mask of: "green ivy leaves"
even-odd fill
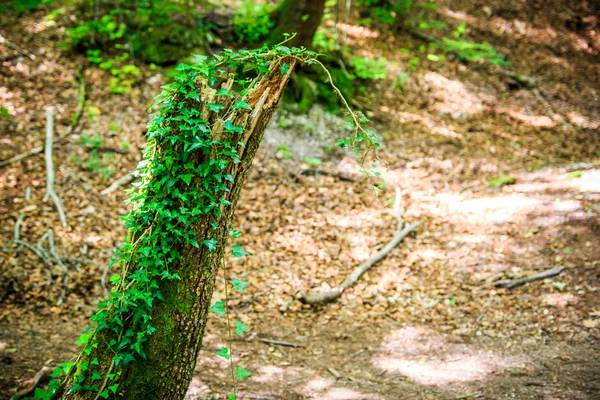
[[[235,101],[232,106],[233,109],[245,109],[252,110],[252,107],[247,103],[243,100],[240,99],[240,100]]]
[[[209,252],[214,252],[212,251],[216,250],[217,241],[214,239],[206,239],[208,240],[203,240],[202,243],[203,244],[208,248]]]
[[[249,253],[245,251],[237,244],[236,244],[232,246],[232,255],[235,257],[242,257],[248,254],[250,254]]]
[[[213,306],[209,308],[209,311],[213,312],[219,315],[220,316],[225,316],[226,312],[225,311],[224,303],[220,301],[217,301]]]
[[[248,284],[248,282],[247,281],[243,281],[236,278],[232,278],[231,281],[231,283],[236,291],[240,292],[244,292],[243,291]]]
[[[226,360],[230,360],[229,349],[225,347],[222,347],[216,354]]]
[[[236,373],[237,379],[241,381],[246,378],[252,376],[252,375],[250,372],[239,366],[236,369]]]
[[[240,336],[242,336],[245,332],[249,330],[249,328],[244,324],[240,321],[235,321],[235,333]]]

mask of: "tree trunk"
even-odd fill
[[[278,23],[270,36],[269,42],[273,44],[281,42],[284,38],[283,34],[287,33],[291,34],[296,32],[296,36],[289,42],[290,46],[311,48],[314,35],[321,21],[324,12],[325,0],[284,0],[276,9],[270,18]]]
[[[116,370],[112,361],[114,354],[105,345],[118,334],[107,329],[98,333],[100,345],[89,355],[82,353],[74,369],[97,357],[99,365],[85,365],[89,368],[86,377],[94,367],[102,376],[105,381],[98,379],[93,383],[100,387],[100,391],[86,390],[68,393],[74,382],[72,373],[63,384],[54,398],[67,399],[97,399],[101,389],[119,383],[114,395],[119,398],[140,400],[165,399],[183,399],[190,383],[206,326],[207,316],[215,284],[215,279],[223,260],[223,254],[231,221],[239,195],[266,127],[276,109],[280,97],[295,64],[295,60],[289,60],[287,74],[282,72],[278,65],[273,68],[243,97],[253,110],[237,109],[226,106],[224,112],[214,112],[206,105],[217,102],[214,89],[210,88],[204,79],[196,81],[196,87],[200,97],[197,108],[211,127],[213,137],[220,139],[226,137],[223,126],[223,113],[228,110],[227,118],[236,125],[246,129],[238,138],[244,145],[238,147],[239,164],[230,163],[225,170],[233,176],[233,182],[229,183],[228,201],[232,203],[224,207],[220,218],[203,216],[190,227],[197,233],[198,243],[205,239],[215,238],[218,242],[216,249],[211,252],[204,246],[182,245],[180,262],[169,264],[169,271],[176,271],[181,279],[160,281],[160,291],[165,299],[151,306],[152,326],[157,329],[144,344],[145,359],[141,358],[120,367],[121,374],[108,381],[104,378]],[[197,163],[208,157],[196,149],[192,157]],[[193,177],[191,184],[201,187],[201,178]],[[231,78],[225,86],[233,84]],[[229,106],[233,100],[229,99]]]

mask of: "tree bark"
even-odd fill
[[[215,230],[208,223],[216,221],[214,216],[202,218],[191,227],[197,232],[198,242],[205,239],[215,238],[218,242],[217,250],[210,252],[203,246],[183,245],[181,249],[182,259],[174,265],[169,265],[169,270],[178,272],[180,280],[162,281],[160,289],[164,300],[154,305],[151,314],[153,325],[157,329],[145,344],[146,359],[138,359],[120,368],[121,375],[110,381],[108,385],[119,384],[116,397],[126,399],[163,400],[184,398],[192,377],[204,333],[217,273],[222,263],[228,231],[238,198],[267,125],[276,109],[280,97],[295,64],[295,60],[289,60],[287,74],[282,73],[277,65],[273,68],[244,96],[244,100],[251,106],[252,110],[239,109],[227,115],[234,124],[246,128],[240,139],[245,145],[237,148],[241,163],[236,164],[230,163],[226,172],[233,176],[228,199],[232,203],[224,208]],[[214,138],[225,138],[222,121],[217,113],[209,111],[207,104],[215,102],[215,90],[210,88],[205,81],[197,81],[197,88],[202,97],[198,108],[211,124]],[[106,346],[100,345],[89,357],[82,353],[78,361],[78,365],[97,357],[100,365],[96,367],[103,377],[115,372],[112,362],[113,355]],[[62,386],[55,398],[66,399],[98,399],[98,392],[88,391],[68,392],[74,381],[69,379]],[[98,333],[100,343],[107,343],[117,335],[106,329]],[[206,157],[198,151],[195,157],[199,161]],[[200,186],[199,178],[194,184]],[[99,387],[103,382],[97,381]]]
[[[276,9],[270,18],[278,23],[270,36],[269,42],[274,44],[282,41],[285,33],[296,33],[296,36],[288,43],[292,46],[298,47],[303,46],[307,48],[311,48],[314,35],[321,21],[324,12],[325,0],[284,0]]]

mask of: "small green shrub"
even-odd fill
[[[270,19],[270,14],[273,9],[269,4],[256,4],[251,1],[244,1],[234,14],[232,19],[233,33],[241,41],[250,43],[255,42],[267,36],[276,23]]]
[[[9,11],[13,11],[20,15],[26,12],[34,9],[43,4],[48,4],[52,2],[52,0],[11,0],[7,1],[4,1],[3,4],[0,4],[0,15]]]
[[[349,64],[353,69],[356,76],[362,79],[370,79],[377,80],[384,79],[387,75],[388,71],[387,67],[388,61],[384,58],[377,58],[377,59],[365,57],[352,57],[349,62]]]
[[[507,185],[515,184],[516,180],[514,176],[508,175],[503,175],[499,177],[492,180],[488,182],[487,186],[492,188],[496,188],[501,187]]]

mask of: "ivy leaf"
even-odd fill
[[[216,250],[217,241],[214,239],[210,239],[208,240],[203,240],[202,243],[203,244],[208,247],[209,252],[214,252],[212,251]]]
[[[216,354],[221,357],[225,359],[226,360],[230,360],[230,357],[228,348],[224,347],[222,347]]]
[[[234,394],[228,394],[228,396],[227,400],[236,400],[236,395]]]
[[[102,376],[98,371],[94,371],[91,377],[92,382],[93,381],[102,379]]]
[[[98,358],[94,358],[91,362],[91,365],[99,365],[99,363]]]
[[[81,334],[75,343],[77,346],[81,346],[87,344],[92,336],[94,335],[92,334]]]
[[[239,381],[240,379],[240,381],[247,377],[250,377],[252,374],[250,372],[239,366],[236,369],[236,374]]]
[[[108,390],[109,389],[105,389],[98,395],[101,397],[105,399],[108,399],[110,394]]]
[[[194,175],[192,174],[182,174],[184,175],[179,175],[180,180],[181,178],[188,186],[191,182],[191,180]]]
[[[217,301],[213,306],[209,308],[209,311],[213,312],[219,315],[220,316],[225,316],[225,312],[224,303],[220,301]]]
[[[224,125],[224,128],[225,132],[230,133],[241,133],[245,130],[242,127],[234,125],[231,121],[232,120],[227,120]]]
[[[238,335],[242,336],[245,332],[249,330],[249,327],[248,327],[240,321],[236,321],[235,324],[236,330],[235,328],[235,333]]]
[[[237,244],[236,244],[232,246],[232,255],[235,257],[242,257],[248,254],[250,254],[249,253],[245,251]]]
[[[218,112],[224,108],[224,107],[222,104],[208,103],[209,110],[213,112]]]
[[[282,74],[288,75],[289,69],[289,65],[287,63],[283,63],[280,67],[280,70]]]
[[[232,107],[234,108],[232,109],[245,109],[252,110],[252,107],[247,103],[243,100],[242,101],[241,99],[234,102]]]
[[[231,280],[231,284],[233,285],[235,290],[239,292],[243,292],[243,291],[248,284],[248,282],[246,281],[239,280],[235,278],[232,278]]]
[[[215,96],[219,96],[234,97],[234,95],[229,92],[226,88],[221,88],[215,95]]]
[[[118,383],[108,387],[109,390],[113,392],[113,394],[116,394],[117,389],[119,385]]]

